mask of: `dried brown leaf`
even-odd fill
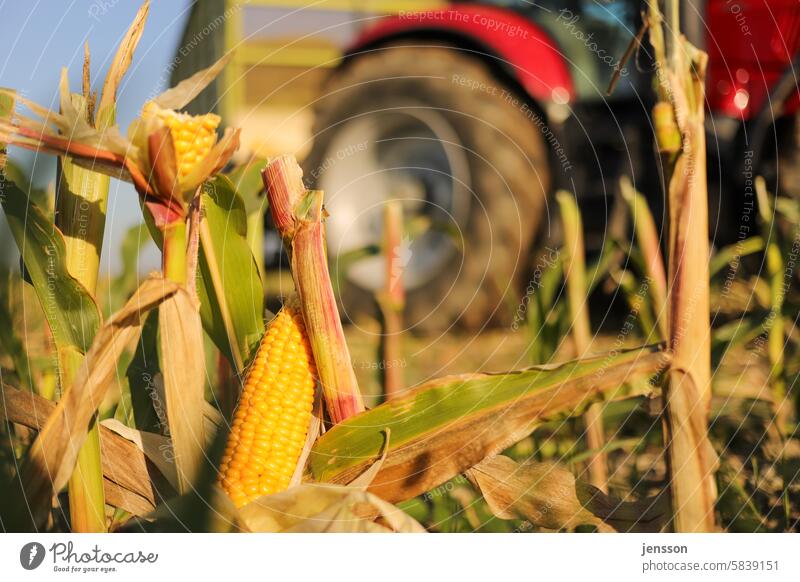
[[[133,444],[154,464],[174,488],[178,490],[178,480],[176,467],[172,458],[173,454],[171,442],[169,438],[159,434],[142,431],[128,427],[115,419],[107,419],[101,422],[101,426]]]
[[[156,489],[164,496],[172,495],[172,491],[134,443],[118,435],[101,424],[100,430],[101,446],[101,456],[106,500],[109,505],[119,507],[139,516],[146,515],[154,509],[157,503]],[[55,408],[56,404],[38,395],[3,384],[0,402],[0,415],[5,421],[21,425],[37,431],[43,427]]]
[[[311,418],[309,422],[309,428],[307,433],[305,442],[290,482],[290,487],[299,485],[302,481],[309,455],[314,444],[321,433],[323,427],[321,418],[323,417],[322,403],[319,392],[316,392]]]
[[[625,531],[660,531],[670,516],[667,495],[635,502],[623,502],[615,499],[589,484],[576,480],[572,473],[556,463],[516,462],[506,456],[497,456],[485,460],[468,471],[467,476],[479,488],[491,511],[502,519],[526,518],[533,526],[556,530],[572,530],[581,525],[592,525],[602,532]]]
[[[149,0],[146,0],[139,9],[132,23],[118,48],[108,72],[104,83],[100,102],[97,110],[99,119],[103,119],[106,111],[115,106],[117,91],[120,82],[126,73],[132,61],[133,54],[141,38],[149,11]]]
[[[256,532],[296,532],[311,533],[334,532],[425,532],[422,526],[399,509],[370,493],[352,487],[317,484],[303,484],[277,494],[263,497],[239,509],[239,520],[246,529]],[[374,523],[380,517],[389,527]]]
[[[187,492],[200,473],[205,446],[204,408],[205,368],[202,329],[198,303],[186,290],[181,288],[160,306],[159,313],[159,353],[163,375],[167,415],[178,477],[179,492]]]
[[[196,73],[190,77],[182,81],[177,85],[161,94],[153,100],[160,108],[178,110],[184,108],[214,80],[231,59],[233,53],[229,52],[211,66]]]
[[[114,419],[108,419],[101,422],[101,426],[129,442],[134,446],[157,468],[177,492],[178,486],[178,476],[174,461],[173,445],[170,439],[162,435],[135,429],[126,426]],[[210,446],[213,441],[213,437],[224,420],[218,410],[205,401],[204,412],[206,446]],[[163,388],[163,384],[156,384],[156,389],[160,388],[159,397],[164,401],[166,397]]]

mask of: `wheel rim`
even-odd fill
[[[320,166],[310,173],[326,194],[326,206],[331,214],[327,222],[328,247],[333,257],[345,263],[339,265],[350,282],[365,290],[375,291],[383,287],[386,275],[384,261],[374,252],[381,240],[383,205],[394,198],[402,203],[405,223],[416,227],[412,237],[404,239],[399,258],[404,263],[403,280],[405,288],[410,291],[421,287],[443,273],[445,269],[459,254],[453,235],[466,227],[470,203],[469,173],[466,154],[454,129],[441,114],[429,108],[407,107],[367,114],[347,121],[337,132],[326,151]]]

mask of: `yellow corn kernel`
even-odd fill
[[[222,120],[218,115],[210,114],[195,116],[166,109],[150,107],[143,113],[148,114],[155,114],[169,128],[175,150],[178,175],[179,180],[185,178],[198,163],[202,161],[217,141],[216,130]]]
[[[242,394],[233,420],[232,427],[220,468],[219,482],[236,506],[240,507],[261,496],[276,493],[288,487],[307,437],[313,407],[316,371],[302,316],[296,303],[289,302],[282,308],[269,325],[246,377]]]

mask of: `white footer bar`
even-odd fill
[[[326,582],[391,581],[423,582],[457,580],[503,581],[570,580],[674,580],[765,581],[800,580],[800,537],[796,534],[641,535],[637,534],[437,534],[424,535],[334,534],[114,534],[108,535],[0,534],[0,571],[2,580],[102,579],[119,581],[168,580],[179,582],[214,579],[223,582],[239,579],[289,581],[318,579]]]

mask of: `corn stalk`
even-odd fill
[[[784,433],[789,423],[790,403],[787,399],[784,354],[784,331],[786,326],[783,311],[785,296],[784,284],[785,266],[774,222],[774,209],[767,191],[766,182],[760,175],[755,181],[755,189],[758,201],[759,212],[762,223],[762,237],[765,243],[766,267],[770,292],[770,309],[768,318],[764,325],[767,330],[767,353],[770,365],[769,384],[772,390],[772,397],[776,421],[780,431]]]
[[[582,358],[588,355],[591,342],[591,331],[589,315],[582,219],[573,195],[565,191],[559,191],[557,195],[564,231],[563,260],[569,310],[571,317],[571,332],[577,357]],[[602,413],[604,407],[599,402],[590,406],[583,415],[588,450],[595,451],[588,459],[589,482],[599,489],[606,490],[608,477],[607,464],[607,457],[603,449],[605,441]]]
[[[669,22],[665,24],[656,0],[649,0],[650,39],[656,58],[658,102],[654,110],[658,146],[661,151],[667,189],[670,221],[668,267],[669,346],[673,353],[673,362],[667,379],[666,396],[665,435],[671,479],[670,483],[675,530],[681,532],[713,531],[716,488],[714,475],[718,462],[716,454],[710,443],[707,430],[711,393],[709,298],[709,257],[704,114],[704,83],[707,55],[691,45],[679,32],[678,2],[672,0],[667,2]]]
[[[203,340],[196,285],[200,259],[200,194],[203,184],[223,169],[239,145],[239,131],[228,127],[220,138],[215,131],[221,119],[214,115],[188,117],[178,113],[216,77],[231,57],[227,56],[147,102],[125,136],[113,123],[117,88],[131,62],[146,20],[149,4],[146,0],[121,42],[105,80],[95,120],[93,114],[96,97],[90,90],[87,53],[83,82],[84,100],[76,106],[70,93],[66,69],[61,74],[59,114],[18,96],[34,115],[29,117],[16,111],[13,119],[0,119],[0,140],[22,147],[69,157],[73,165],[64,168],[60,211],[67,238],[23,195],[0,199],[45,312],[58,350],[63,400],[84,372],[92,353],[83,359],[99,325],[99,313],[91,291],[96,282],[96,268],[103,228],[105,195],[97,185],[81,194],[70,181],[83,183],[96,177],[79,173],[79,167],[131,181],[138,191],[147,223],[163,253],[164,284],[178,285],[178,290],[160,304],[158,343],[165,388],[168,423],[180,481],[179,490],[186,491],[197,475],[203,451],[203,408],[204,402]],[[76,529],[97,530],[104,511],[98,446],[92,448],[91,505],[95,518],[84,518],[89,502],[73,511],[80,523]],[[252,329],[232,328],[241,318],[228,317],[222,324],[239,369]],[[207,278],[200,277],[209,311],[218,306],[230,307],[227,295],[208,289]],[[37,459],[51,454],[33,448],[22,480],[32,480],[38,473]],[[193,127],[202,140],[173,139],[172,127],[179,131]],[[251,323],[261,331],[261,302],[248,302],[260,306],[250,310]],[[206,317],[215,342],[220,343],[220,326],[214,316]],[[63,437],[62,425],[44,437],[40,434],[38,442]],[[74,499],[90,487],[82,480],[76,484]],[[101,401],[95,400],[82,404],[92,407],[87,426]],[[74,437],[83,427],[69,425],[68,430]],[[60,460],[59,471],[71,470],[73,466]],[[0,90],[0,96],[15,97],[12,91]],[[48,493],[48,488],[36,483],[37,492]],[[87,447],[97,442],[92,431]],[[79,476],[87,479],[87,472],[79,469]],[[205,260],[206,273],[213,261]],[[187,217],[193,227],[187,234]],[[84,442],[83,434],[71,440]]]
[[[199,261],[200,211],[201,185],[183,210],[163,221],[159,228],[162,238],[162,270],[164,278],[179,285],[182,290],[159,305],[158,334],[158,353],[163,376],[167,419],[178,477],[178,489],[181,494],[190,490],[200,474],[205,440],[202,413],[205,384],[203,353],[202,327],[197,298],[196,275]],[[149,136],[149,144],[156,176],[163,192],[169,192],[170,200],[181,200],[184,194],[180,191],[176,168],[176,151],[169,129],[162,127]]]
[[[384,214],[384,231],[383,250],[386,274],[385,286],[377,299],[384,321],[382,344],[384,367],[384,392],[387,400],[399,396],[403,390],[403,381],[402,366],[398,365],[402,356],[401,337],[405,296],[403,284],[403,221],[402,206],[399,201],[393,200],[386,203]]]
[[[302,171],[293,156],[282,156],[270,162],[262,173],[274,223],[283,240],[290,258],[292,274],[301,305],[328,413],[332,422],[336,424],[364,410],[364,404],[356,379],[338,311],[329,274],[325,244],[324,213],[322,205],[323,193],[319,191],[306,191],[302,181]]]
[[[64,234],[66,249],[66,266],[68,271],[90,294],[95,295],[104,232],[110,179],[106,176],[78,166],[67,157],[60,157],[56,215],[55,224]],[[149,7],[145,1],[125,36],[116,54],[104,83],[100,103],[96,104],[97,94],[91,92],[89,48],[85,46],[82,81],[83,95],[69,94],[66,88],[66,76],[62,74],[62,109],[67,105],[63,99],[69,99],[73,108],[83,115],[88,123],[100,131],[107,131],[115,122],[117,88],[129,65],[141,35]],[[104,532],[106,527],[99,433],[96,415],[93,416],[86,440],[78,455],[75,471],[69,483],[70,514],[72,530],[78,532]],[[70,386],[84,358],[79,352],[71,350],[61,364],[61,386]]]
[[[94,296],[105,223],[109,178],[93,174],[102,157],[93,157],[82,169],[72,157],[63,157],[59,166],[55,228],[50,223],[49,234],[38,231],[44,217],[29,200],[4,201],[4,207],[12,223],[17,222],[17,212],[23,207],[31,212],[31,222],[11,225],[25,261],[36,272],[34,286],[44,307],[57,349],[60,391],[63,398],[84,367],[84,355],[100,320]],[[122,40],[104,82],[100,102],[95,111],[98,96],[91,91],[89,50],[86,45],[83,67],[83,95],[70,94],[66,69],[62,70],[59,91],[61,113],[48,112],[47,119],[53,119],[58,131],[35,121],[7,117],[1,120],[4,139],[23,146],[68,156],[82,150],[72,145],[74,135],[105,135],[114,124],[117,88],[129,65],[141,34],[150,4],[145,2]],[[100,402],[90,402],[95,407],[87,421],[88,436],[77,456],[74,474],[69,483],[69,497],[73,532],[105,532],[105,505],[98,430],[94,413]],[[20,97],[35,113],[44,114],[45,110]],[[84,324],[70,329],[72,323]],[[48,147],[57,143],[64,147]],[[60,296],[68,289],[68,296]]]
[[[103,239],[110,178],[74,164],[68,157],[61,157],[58,164],[57,199],[55,222],[64,235],[66,251],[65,264],[68,271],[90,294],[95,295]],[[99,433],[96,413],[91,420],[87,437],[78,455],[75,469],[69,483],[69,495],[71,526],[73,532],[102,532],[106,530],[105,503],[101,462]],[[76,350],[62,351],[60,359],[60,383],[62,391],[71,384],[83,360],[83,354]],[[88,121],[92,123],[91,96],[72,94],[72,101],[75,108],[85,113]],[[114,111],[113,107],[103,111],[108,121],[113,124]],[[84,72],[85,84],[88,85],[88,54]]]

